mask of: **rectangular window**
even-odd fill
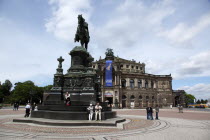
[[[129,65],[126,65],[126,68],[129,68]]]
[[[138,66],[136,66],[136,69],[138,69]]]

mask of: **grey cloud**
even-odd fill
[[[202,99],[200,98],[205,99],[206,99],[210,98],[210,84],[206,84],[201,83],[191,86],[186,86],[178,88],[180,89],[184,89],[188,94],[192,94],[198,99]]]
[[[188,75],[201,74],[203,70],[202,68],[198,67],[194,67],[190,68],[184,68],[179,71],[180,74],[183,75]]]

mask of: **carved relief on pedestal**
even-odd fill
[[[54,77],[54,87],[61,87],[61,77]]]
[[[93,79],[91,78],[85,78],[83,85],[85,87],[92,87],[93,85]]]

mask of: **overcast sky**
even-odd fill
[[[28,80],[34,81],[36,85],[43,86],[52,84],[53,80],[53,74],[55,74],[58,63],[57,58],[61,56],[65,59],[63,66],[65,74],[70,66],[70,57],[68,54],[73,47],[80,44],[74,42],[74,37],[76,30],[78,14],[82,14],[89,25],[90,39],[89,50],[93,57],[98,60],[100,56],[104,58],[106,48],[112,48],[116,56],[130,60],[134,59],[138,62],[144,62],[146,65],[146,73],[166,75],[172,74],[173,80],[173,89],[184,89],[188,93],[195,95],[196,98],[210,98],[210,0],[109,0],[0,0],[0,81],[3,82],[8,78],[13,84],[18,81],[22,82]]]

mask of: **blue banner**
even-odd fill
[[[107,60],[106,63],[106,67],[105,80],[105,85],[108,87],[112,87],[112,61],[111,60]]]

